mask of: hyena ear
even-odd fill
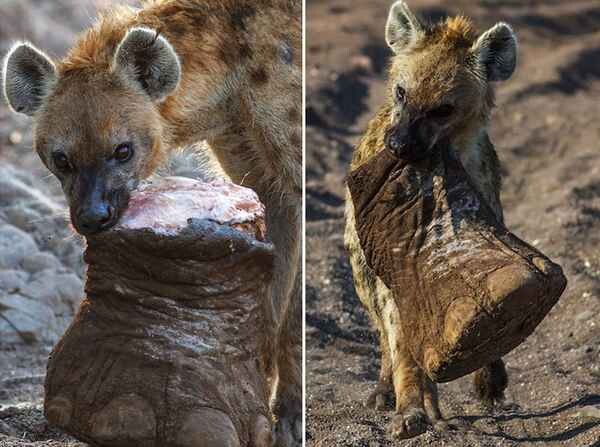
[[[410,10],[404,1],[397,1],[390,9],[386,25],[385,35],[387,43],[394,53],[399,53],[406,49],[422,35],[424,30],[423,26],[419,20]]]
[[[156,31],[145,28],[131,28],[118,46],[113,63],[113,70],[122,74],[127,78],[139,84],[154,101],[160,102],[172,93],[178,86],[181,75],[181,68],[178,56],[169,42]]]
[[[498,23],[480,36],[473,46],[471,51],[475,56],[480,66],[485,72],[489,81],[505,81],[511,77],[516,67],[518,46],[516,35],[510,26],[505,23]]]
[[[3,74],[3,84],[4,94],[10,107],[16,112],[25,114],[32,117],[41,105],[44,97],[48,92],[57,77],[55,65],[48,56],[29,43],[17,43],[9,52],[4,59]]]

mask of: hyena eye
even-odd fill
[[[450,104],[445,104],[429,112],[429,116],[433,118],[448,118],[454,111],[454,106]]]
[[[396,100],[400,103],[404,103],[406,99],[406,91],[402,86],[398,85],[397,85],[395,89],[395,96]]]
[[[68,158],[65,153],[58,151],[52,153],[52,157],[54,166],[60,171],[64,173],[69,171],[71,168]]]
[[[131,143],[123,143],[118,145],[115,150],[113,156],[116,160],[122,163],[129,161],[132,157],[134,152]]]

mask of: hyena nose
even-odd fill
[[[384,142],[388,149],[389,149],[397,155],[402,157],[408,148],[410,137],[406,127],[402,126],[397,126],[389,129],[386,133]]]
[[[79,226],[82,232],[86,235],[97,233],[109,227],[111,223],[114,213],[113,207],[106,203],[99,203],[87,208],[80,213],[78,220]]]

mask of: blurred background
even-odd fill
[[[600,446],[600,3],[596,0],[452,0],[407,0],[412,9],[431,21],[459,13],[472,17],[481,32],[501,20],[513,25],[521,43],[518,68],[512,79],[498,86],[497,103],[491,126],[491,137],[502,161],[504,173],[503,203],[508,228],[564,266],[570,286],[548,317],[525,343],[506,357],[510,380],[505,408],[490,412],[477,405],[469,377],[440,386],[442,411],[460,430],[441,434],[430,432],[409,441],[391,443],[384,430],[394,412],[375,412],[362,406],[375,385],[380,367],[377,338],[354,291],[350,266],[343,245],[344,181],[353,147],[384,98],[384,83],[389,52],[384,40],[384,27],[391,0],[308,0],[307,5],[307,378],[307,438],[309,446],[440,446],[518,446],[533,445]]]
[[[48,172],[32,149],[32,124],[30,119],[10,112],[2,96],[0,103],[0,446],[84,446],[46,425],[42,411],[43,385],[47,356],[66,328],[83,295],[83,277],[82,242],[71,229],[60,185]],[[109,0],[0,0],[0,58],[4,56],[16,40],[29,40],[55,58],[60,58],[75,41],[77,35],[94,21],[98,10],[108,7],[113,2]],[[188,151],[175,156],[167,170],[174,174],[199,177],[199,159]],[[135,5],[136,1],[118,1]]]

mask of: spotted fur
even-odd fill
[[[450,18],[432,25],[426,25],[413,15],[404,2],[398,2],[392,6],[386,27],[386,39],[394,54],[391,61],[388,79],[388,97],[368,126],[353,155],[350,169],[356,169],[372,156],[385,147],[385,136],[388,128],[423,119],[428,126],[426,138],[433,144],[442,137],[448,140],[459,156],[473,182],[494,211],[499,220],[503,220],[500,199],[501,177],[498,158],[486,130],[494,103],[494,91],[491,81],[498,80],[498,72],[505,76],[516,42],[509,27],[501,24],[479,37],[472,22],[464,16]],[[391,435],[401,438],[409,438],[424,432],[430,424],[442,426],[436,385],[429,380],[414,361],[402,336],[400,324],[403,312],[396,305],[391,292],[368,266],[356,232],[353,203],[347,192],[345,242],[349,253],[357,293],[379,333],[382,359],[379,384],[368,400],[368,404],[384,409],[389,395],[394,394],[396,414],[390,425]],[[476,374],[476,388],[480,396],[489,400],[500,400],[507,383],[503,364],[501,360]],[[430,112],[449,103],[452,107],[453,113],[442,121]],[[490,36],[500,51],[489,53]],[[402,87],[402,104],[398,99],[398,86]],[[503,60],[493,59],[499,54],[506,56]],[[503,34],[499,39],[496,33],[500,28]]]
[[[301,289],[297,284],[301,268],[302,117],[302,2],[298,0],[148,0],[140,9],[118,6],[102,13],[96,23],[82,35],[63,60],[54,62],[30,45],[17,45],[6,58],[5,89],[9,102],[36,119],[35,148],[46,165],[60,177],[73,212],[79,205],[81,190],[101,173],[107,177],[105,183],[126,191],[162,166],[171,151],[206,140],[207,157],[235,182],[254,189],[266,206],[268,235],[276,247],[275,281],[271,288],[271,302],[265,307],[270,319],[265,328],[265,366],[273,375],[275,417],[294,429],[301,417]],[[111,157],[115,144],[129,137],[139,149],[128,167],[109,169],[103,162]],[[72,181],[58,174],[51,155],[60,148],[80,172],[90,172],[89,176]],[[138,64],[128,68],[125,63],[139,51],[159,52],[156,63],[142,73]],[[138,40],[121,59],[116,55],[134,30],[140,30]],[[175,51],[179,72],[170,59],[169,48]],[[143,33],[145,29],[153,33],[153,40]],[[165,75],[163,68],[173,69]]]

